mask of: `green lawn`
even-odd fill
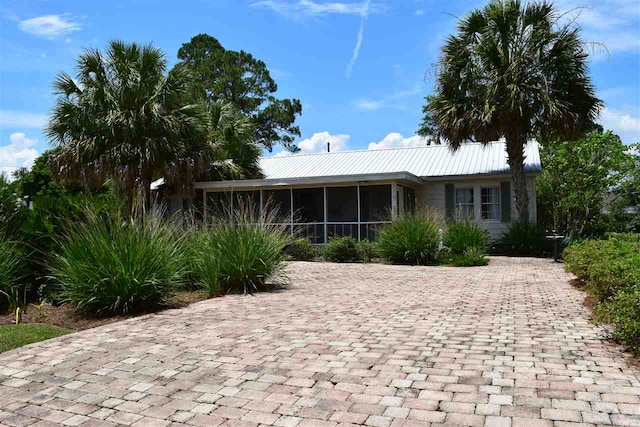
[[[54,326],[45,324],[21,324],[17,325],[0,325],[0,353],[28,344],[37,342],[64,335],[73,332],[68,330]]]

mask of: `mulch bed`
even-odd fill
[[[66,329],[75,331],[79,331],[104,325],[149,313],[139,313],[135,315],[122,316],[101,317],[91,316],[76,312],[73,306],[68,304],[57,306],[49,304],[37,305],[31,303],[23,313],[21,319],[21,323],[41,323],[53,325]],[[169,304],[165,309],[186,307],[192,303],[208,299],[208,294],[203,291],[182,291],[175,294],[170,300]],[[15,314],[11,313],[2,313],[0,316],[0,324],[10,324],[15,323]],[[161,311],[162,309],[154,311],[156,312]]]

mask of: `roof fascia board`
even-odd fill
[[[402,181],[417,184],[424,184],[424,180],[412,174],[404,172],[398,173],[368,174],[357,175],[327,176],[300,178],[274,179],[248,180],[238,180],[203,182],[198,182],[194,183],[194,188],[199,189],[225,189],[277,187],[323,186],[327,185],[351,183],[358,184],[373,182],[378,183],[392,181]]]

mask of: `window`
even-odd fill
[[[390,221],[391,205],[391,185],[374,185],[370,186],[360,186],[360,198],[361,208],[360,206],[361,221],[365,222]]]
[[[290,222],[291,210],[291,195],[290,190],[263,190],[263,203],[267,211],[272,213],[278,217],[278,221],[286,222]]]
[[[500,210],[501,206],[500,193],[500,188],[496,187],[491,187],[489,188],[481,188],[481,211],[482,219],[487,220],[500,220],[500,216],[501,214]]]
[[[456,209],[455,213],[457,219],[475,219],[474,208],[474,193],[473,188],[456,188],[455,191],[455,207]]]
[[[303,223],[324,222],[324,188],[307,188],[303,189],[293,189],[293,199],[294,221],[296,223]]]
[[[404,213],[413,214],[415,213],[416,200],[415,193],[415,189],[407,187],[403,187],[404,191]]]
[[[234,213],[244,216],[248,216],[253,219],[257,219],[260,213],[260,192],[256,190],[257,191],[237,191],[233,192],[233,209]]]
[[[327,187],[326,191],[327,193],[327,210],[328,222],[358,222],[358,212],[357,187]]]
[[[210,217],[217,218],[226,218],[230,216],[231,210],[231,192],[207,192],[207,213]]]

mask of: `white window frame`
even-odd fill
[[[454,187],[454,201],[455,213],[456,219],[475,220],[475,188],[472,186],[465,186],[461,187]],[[458,200],[458,190],[471,190],[471,202],[459,203]],[[466,212],[469,206],[471,207],[469,215],[464,218],[460,218],[461,209],[462,205],[467,207]]]
[[[491,222],[500,222],[502,213],[501,210],[501,190],[499,186],[480,186],[480,217],[482,221]],[[497,218],[485,218],[483,214],[483,210],[484,206],[492,206],[497,204]],[[483,190],[492,190],[496,191],[497,195],[497,201],[489,203],[483,200]],[[488,212],[492,212],[493,210],[489,208]]]

